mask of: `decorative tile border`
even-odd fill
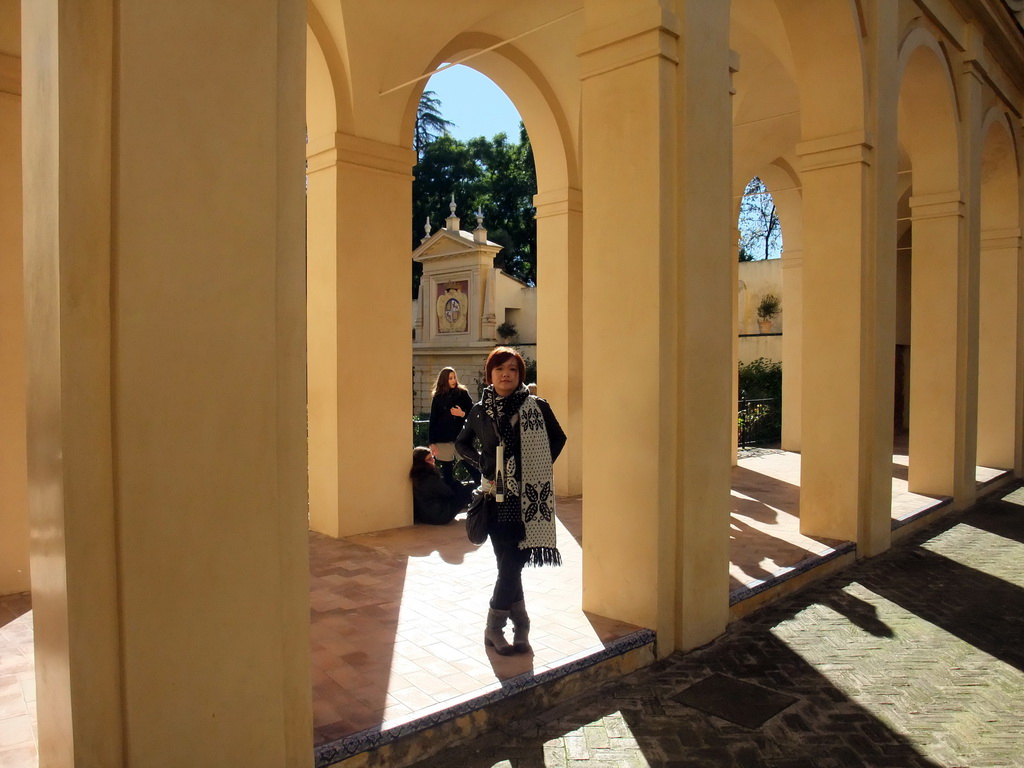
[[[731,591],[729,604],[732,606],[779,585],[795,577],[808,572],[829,561],[856,550],[856,544],[852,542],[847,542],[835,548],[829,548],[802,560],[794,565],[781,570],[769,578],[750,583]]]
[[[894,531],[904,526],[921,519],[952,503],[952,498],[947,497],[926,508],[918,510],[893,520],[891,526],[891,530]]]
[[[655,643],[655,633],[648,629],[642,629],[611,642],[599,650],[570,657],[562,664],[536,672],[527,672],[499,682],[499,688],[489,687],[478,692],[461,697],[455,703],[447,702],[436,709],[413,719],[390,726],[386,723],[347,736],[339,740],[315,747],[314,751],[316,768],[325,768],[361,753],[373,750],[488,707],[525,691],[543,686],[608,660]]]

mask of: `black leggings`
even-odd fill
[[[506,541],[498,539],[492,535],[491,542],[496,556],[498,573],[490,604],[491,608],[497,610],[509,610],[513,604],[524,599],[524,595],[522,583],[522,572],[529,556],[529,551],[520,549],[517,541]]]

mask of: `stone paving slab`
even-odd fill
[[[700,650],[673,656],[558,707],[500,727],[468,743],[417,764],[418,768],[548,768],[662,767],[879,768],[1024,766],[1024,492],[1019,490],[945,518],[878,557],[862,562],[785,600],[734,623],[724,635]],[[795,701],[757,728],[746,728],[676,700],[683,691],[713,675],[725,676],[792,697]]]

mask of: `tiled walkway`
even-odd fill
[[[590,687],[570,702],[537,709],[520,718],[502,718],[488,731],[412,765],[419,768],[562,768],[567,766],[653,768],[970,768],[1023,766],[1024,652],[1024,490],[1017,485],[1011,493],[999,492],[964,513],[954,513],[911,535],[882,556],[864,560],[736,622],[710,645],[686,654],[673,654],[632,674]]]
[[[493,556],[488,545],[478,548],[467,543],[460,523],[442,527],[416,526],[336,540],[311,533],[311,619],[315,744],[327,743],[366,729],[390,728],[500,688],[502,681],[532,671],[535,675],[593,652],[637,628],[581,611],[581,499],[559,499],[559,542],[565,563],[561,569],[526,569],[525,589],[533,621],[533,656],[500,657],[485,652],[481,640],[483,618],[493,579]],[[826,553],[843,542],[805,537],[798,532],[799,455],[780,451],[753,451],[734,470],[730,577],[733,590],[767,579],[811,557]],[[0,598],[0,768],[36,768],[30,606],[26,596]],[[906,455],[894,455],[893,516],[896,520],[943,501],[908,493],[905,484]],[[978,479],[982,483],[1000,473],[979,468]]]

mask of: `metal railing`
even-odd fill
[[[763,399],[739,399],[738,416],[738,444],[740,448],[776,443],[781,440],[782,415],[780,401],[774,397]]]

